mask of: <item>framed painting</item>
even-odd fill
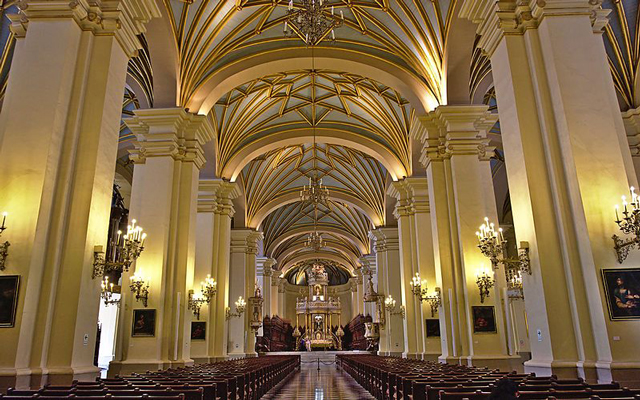
[[[18,300],[20,277],[19,275],[4,275],[0,277],[0,327],[14,327]]]
[[[619,320],[640,319],[640,268],[635,268],[631,269],[602,269],[602,275],[606,302],[611,320]]]
[[[426,336],[429,337],[440,337],[440,323],[439,319],[426,319]]]
[[[473,328],[474,333],[497,333],[497,328],[495,316],[495,310],[493,306],[472,306]]]
[[[133,314],[132,337],[151,337],[155,336],[156,309],[133,309]]]
[[[191,340],[205,340],[206,338],[206,322],[202,321],[192,321],[191,324]]]

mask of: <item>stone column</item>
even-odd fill
[[[263,316],[271,316],[272,293],[271,292],[273,271],[272,267],[274,259],[264,257],[260,257],[257,261],[258,269],[258,274],[262,276],[262,290],[264,299],[263,308]]]
[[[356,278],[353,277],[349,279],[349,283],[351,296],[351,313],[354,319],[358,314],[360,314],[360,311],[358,307],[358,291],[357,289],[358,287]],[[351,322],[349,321],[344,321],[346,325],[346,323]]]
[[[286,298],[285,286],[286,280],[283,278],[278,278],[278,282],[277,291],[278,294],[277,299],[277,306],[278,314],[281,318],[285,318],[286,306],[285,302]]]
[[[278,287],[273,283],[277,281],[277,275],[278,271],[274,269],[276,265],[276,260],[272,258],[268,258],[263,265],[266,273],[267,269],[269,272],[269,284],[265,283],[263,289],[264,293],[269,292],[269,305],[267,305],[267,301],[265,297],[265,308],[264,315],[272,316],[276,313],[277,309],[277,291],[273,289]]]
[[[512,358],[507,355],[504,309],[501,298],[506,282],[502,266],[494,272],[496,286],[482,305],[476,283],[476,275],[483,270],[491,272],[491,262],[479,251],[476,233],[485,216],[497,223],[497,213],[489,158],[493,151],[488,146],[487,131],[495,124],[497,117],[488,111],[486,106],[441,106],[422,119],[426,129],[418,136],[424,144],[422,162],[427,168],[433,234],[435,243],[436,281],[442,289],[444,311],[440,316],[442,348],[441,359],[494,367],[511,368]],[[473,333],[472,306],[494,306],[497,333],[493,334]]]
[[[193,115],[181,109],[149,109],[136,111],[135,116],[125,121],[137,138],[130,156],[135,163],[130,213],[146,231],[148,235],[144,251],[132,269],[122,275],[123,287],[116,356],[109,369],[110,374],[123,374],[135,371],[186,365],[193,362],[190,357],[190,325],[192,313],[187,309],[188,291],[193,284],[195,255],[196,224],[199,171],[205,160],[202,145],[213,138],[214,133],[212,125],[206,117]],[[135,272],[150,282],[148,309],[156,309],[155,337],[131,337],[134,309],[144,308],[134,297],[128,286],[130,276]]]
[[[255,345],[254,335],[249,326],[250,309],[248,298],[253,295],[255,282],[255,256],[257,252],[257,240],[261,238],[261,233],[248,229],[231,229],[230,286],[228,302],[232,312],[235,312],[235,302],[242,296],[247,302],[247,309],[241,316],[228,319],[229,338],[228,345],[228,356],[233,357],[243,357],[248,354],[255,354],[254,348],[248,348],[250,340]]]
[[[524,364],[527,371],[564,376],[583,376],[590,379],[637,382],[640,348],[631,345],[639,338],[631,321],[610,321],[608,314],[600,269],[618,266],[612,247],[611,235],[620,233],[614,221],[613,206],[636,180],[632,161],[601,35],[609,10],[601,9],[600,2],[555,0],[527,3],[489,2],[469,0],[462,5],[461,16],[478,23],[479,45],[491,61],[499,110],[503,144],[517,240],[529,242],[533,274],[524,278],[526,307],[531,335],[532,359]],[[640,260],[639,254],[634,252],[625,265],[636,265]]]
[[[377,260],[378,274],[378,294],[386,296],[390,295],[397,301],[399,306],[402,301],[402,284],[400,276],[400,261],[398,231],[397,227],[383,227],[370,231],[370,235],[375,239],[375,248]],[[386,355],[401,356],[406,350],[404,331],[403,327],[405,322],[399,315],[391,316],[387,313],[386,318],[386,326],[381,330],[380,347],[379,353]]]
[[[390,190],[390,194],[395,197],[402,206],[398,208],[398,212],[406,214],[409,219],[407,225],[412,228],[406,246],[411,246],[412,262],[412,274],[419,273],[421,280],[426,280],[430,295],[435,295],[436,281],[436,274],[433,245],[427,181],[427,177],[410,177],[394,183]],[[436,359],[441,353],[440,340],[432,338],[427,341],[426,332],[425,316],[431,317],[431,309],[427,302],[421,303],[416,296],[412,294],[409,282],[413,275],[402,280],[407,294],[411,294],[415,302],[415,328],[418,341],[417,350],[422,352],[419,356],[423,358]],[[400,240],[401,248],[405,242]]]
[[[212,323],[208,333],[208,357],[211,362],[227,359],[227,349],[228,335],[227,322],[225,318],[226,308],[229,303],[229,270],[231,230],[231,219],[235,212],[231,201],[241,194],[236,184],[221,180],[201,181],[201,189],[215,200],[214,223],[214,234],[212,238],[214,255],[211,267],[211,275],[216,279],[218,290],[215,300],[209,308],[209,319]]]
[[[635,184],[637,183],[637,176],[640,175],[640,108],[628,110],[622,113],[622,117],[627,137],[628,144],[630,149],[635,175],[635,178],[629,178],[630,183]]]
[[[143,32],[148,21],[161,14],[153,1],[129,0],[95,5],[90,8],[103,23],[87,19],[88,3],[56,3],[30,0],[20,4],[21,14],[9,16],[16,45],[0,119],[0,209],[8,211],[7,230],[1,239],[11,242],[5,274],[19,275],[21,280],[14,327],[0,332],[4,344],[0,352],[0,390],[9,386],[21,388],[38,387],[44,384],[68,384],[73,379],[94,379],[98,372],[93,363],[99,305],[100,279],[91,279],[94,245],[105,245],[106,241],[127,64],[140,45],[136,35]]]

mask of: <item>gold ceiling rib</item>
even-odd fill
[[[300,186],[307,183],[307,176],[312,167],[312,146],[293,146],[272,151],[255,159],[244,168],[241,175],[245,189],[247,226],[257,228],[263,220],[255,220],[264,214],[263,209],[286,199],[290,202],[299,201],[298,197]],[[372,219],[379,225],[384,223],[385,184],[387,172],[379,162],[359,151],[340,146],[316,144],[317,169],[320,177],[329,188],[334,200],[336,194],[342,198],[353,197],[368,206],[359,208],[365,215],[370,209],[374,214]]]
[[[284,0],[211,1],[207,0],[196,0],[192,2],[183,2],[175,0],[163,0],[169,14],[179,56],[180,88],[180,100],[182,105],[187,105],[199,86],[218,70],[247,57],[284,48],[304,48],[299,40],[284,37],[283,31],[288,1]],[[439,102],[443,102],[444,89],[442,85],[444,51],[445,43],[451,22],[455,0],[445,1],[399,0],[394,2],[374,0],[335,0],[329,2],[337,12],[342,11],[345,17],[344,26],[336,30],[337,43],[331,47],[353,50],[383,58],[410,72],[424,83],[428,89]]]
[[[368,140],[374,140],[389,150],[406,170],[410,171],[410,133],[414,112],[409,103],[394,90],[370,79],[351,74],[328,71],[299,70],[267,76],[238,87],[224,95],[213,108],[214,124],[218,140],[217,163],[218,175],[225,177],[225,170],[234,156],[256,139],[289,131],[312,127],[326,128],[360,136]]]

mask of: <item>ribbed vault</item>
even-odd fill
[[[264,152],[282,147],[282,143],[287,141],[291,144],[302,144],[309,141],[315,127],[319,142],[348,145],[378,158],[397,180],[410,175],[410,133],[414,112],[409,103],[395,90],[372,80],[357,75],[332,71],[299,70],[266,76],[237,87],[223,96],[214,107],[212,116],[218,139],[217,163],[218,175],[228,179],[235,180],[245,164]]]
[[[264,54],[280,53],[288,49],[304,49],[304,44],[297,38],[285,38],[283,31],[288,0],[250,0],[220,1],[196,0],[192,2],[173,0],[163,0],[169,14],[179,56],[179,84],[181,105],[189,107],[199,88],[216,72],[234,64],[241,64],[248,59]],[[337,42],[330,45],[335,52],[346,51],[355,54],[368,54],[393,64],[400,70],[407,71],[421,82],[427,92],[440,103],[443,98],[443,65],[445,41],[453,16],[451,12],[455,5],[455,0],[426,2],[419,0],[401,0],[397,1],[379,0],[336,0],[327,2],[344,15],[345,21],[343,27],[336,30]]]
[[[302,186],[308,183],[308,177],[312,175],[315,161],[315,171],[329,189],[331,198],[338,202],[354,207],[364,214],[377,226],[384,224],[384,215],[385,185],[387,174],[385,169],[378,161],[363,153],[346,147],[321,144],[309,144],[282,148],[262,155],[250,162],[242,171],[241,178],[245,188],[246,202],[246,222],[248,227],[259,228],[265,218],[272,212],[284,205],[299,202],[299,194]]]
[[[329,285],[333,286],[346,284],[352,276],[348,269],[343,264],[328,260],[306,260],[295,263],[283,273],[284,277],[290,284],[302,286],[307,286],[309,272],[314,265],[318,264],[323,266],[329,277]]]

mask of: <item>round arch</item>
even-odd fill
[[[335,235],[343,238],[353,243],[363,254],[367,253],[367,249],[361,241],[354,235],[338,228],[320,225],[318,225],[317,230],[320,233],[325,233]],[[276,239],[269,247],[266,251],[272,253],[276,251],[280,245],[290,238],[310,233],[312,229],[309,227],[299,227],[290,230]]]
[[[292,266],[299,262],[310,260],[319,259],[324,259],[333,261],[347,267],[350,273],[353,277],[353,269],[350,261],[334,253],[328,252],[318,251],[316,252],[310,252],[302,253],[291,259],[282,265],[282,270],[281,276],[284,276]]]
[[[308,128],[293,129],[264,136],[252,141],[235,154],[231,160],[225,165],[219,175],[223,178],[234,182],[244,167],[252,160],[262,154],[286,146],[302,145],[313,141],[313,130]],[[400,180],[409,175],[406,169],[396,155],[391,152],[387,147],[373,140],[360,135],[356,135],[349,131],[317,127],[315,140],[319,143],[338,145],[353,148],[375,158],[382,163],[389,173],[394,181]]]
[[[405,97],[420,115],[433,109],[438,105],[438,101],[421,79],[405,68],[379,57],[353,50],[336,47],[314,49],[314,56],[312,60],[311,49],[303,47],[295,47],[254,53],[232,63],[227,64],[208,77],[204,82],[197,87],[184,106],[190,110],[199,114],[206,115],[220,98],[224,94],[236,87],[269,74],[274,74],[297,69],[308,69],[312,68],[345,71],[358,71],[358,75],[373,78],[383,84],[395,89]]]
[[[358,263],[359,257],[343,245],[337,244],[333,244],[331,248],[334,252],[330,254],[336,254],[343,258],[349,265],[354,266]],[[276,260],[284,265],[288,265],[288,261],[284,262],[287,258],[293,254],[297,254],[302,253],[305,253],[300,251],[305,249],[305,246],[300,243],[289,248],[282,254]]]
[[[266,204],[258,210],[248,223],[248,227],[254,229],[258,230],[266,217],[278,208],[300,201],[300,194],[296,192],[294,193],[288,193],[277,197]],[[359,210],[367,216],[375,228],[375,227],[384,225],[384,223],[371,207],[355,196],[350,195],[346,193],[335,191],[330,191],[330,199],[345,203],[346,204]]]

